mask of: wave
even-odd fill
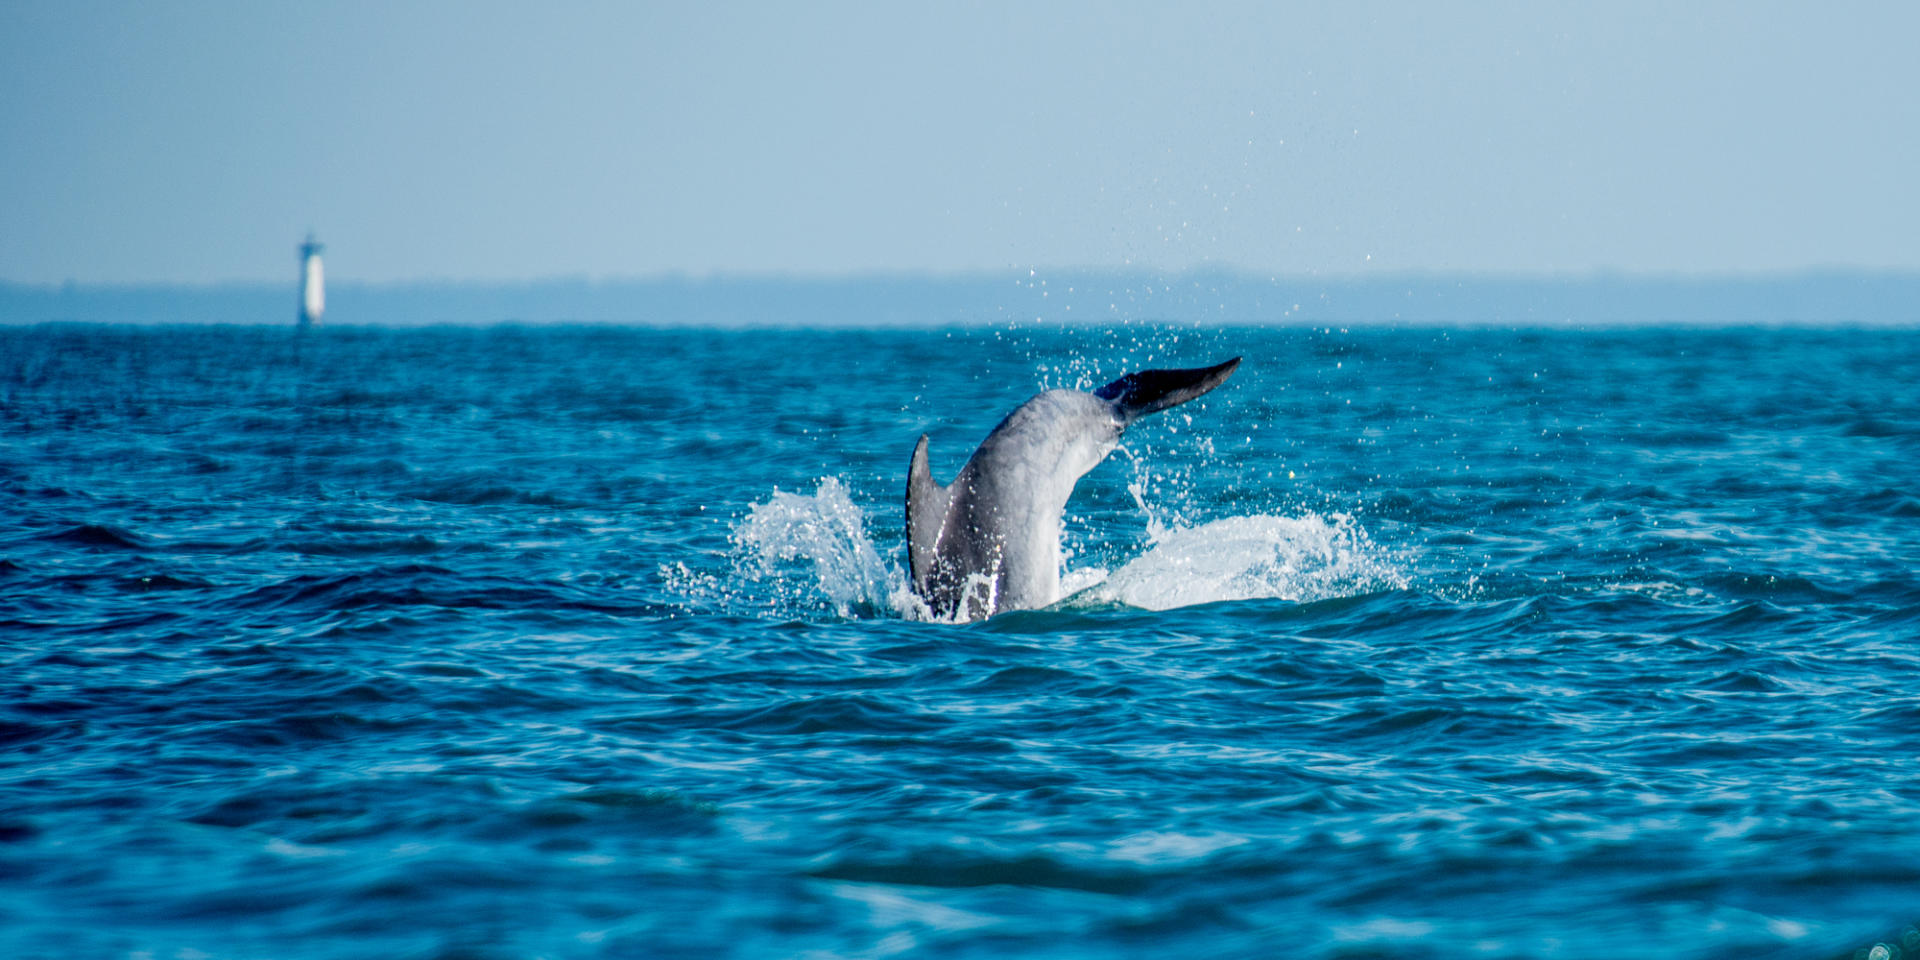
[[[472,471],[465,474],[414,485],[403,490],[403,495],[424,501],[467,506],[526,505],[567,508],[581,505],[547,491],[527,489],[512,482],[515,478],[490,471]]]
[[[138,535],[118,527],[102,524],[84,524],[65,529],[46,533],[36,538],[43,542],[95,548],[120,549],[141,549],[147,546],[146,541]]]
[[[904,855],[870,856],[848,853],[812,870],[809,875],[820,879],[913,887],[960,888],[1014,885],[1023,888],[1044,888],[1114,895],[1136,895],[1150,888],[1152,877],[1132,864],[1105,864],[1079,861],[1038,852],[1013,853],[947,848],[914,850]]]
[[[664,612],[652,603],[590,593],[563,583],[532,581],[498,577],[461,575],[445,568],[423,564],[406,564],[332,575],[304,574],[252,589],[228,602],[235,608],[245,610],[273,610],[294,607],[331,612],[356,609],[422,606],[517,611],[582,611],[620,616],[648,616]]]

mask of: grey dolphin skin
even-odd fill
[[[1239,357],[1211,367],[1133,372],[1095,391],[1050,390],[1037,395],[1013,411],[987,437],[948,487],[934,481],[928,462],[928,437],[922,434],[912,455],[906,495],[906,527],[913,589],[938,619],[974,620],[1008,610],[1038,608],[1060,600],[1060,538],[1063,511],[1077,480],[1101,462],[1117,445],[1125,428],[1138,418],[1190,401],[1220,386],[1239,366]]]

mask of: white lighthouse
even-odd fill
[[[310,233],[300,248],[301,275],[298,325],[303,329],[319,322],[324,311],[325,302],[323,272],[321,255],[323,247]]]

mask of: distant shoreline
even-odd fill
[[[1582,327],[1595,326],[1920,326],[1920,272],[1833,270],[1741,275],[1561,275],[1405,274],[1360,277],[1201,272],[1178,274],[1086,270],[944,275],[883,274],[827,277],[753,275],[596,280],[567,278],[519,282],[334,283],[328,288],[328,325],[395,326],[585,323],[659,327],[922,328],[1040,323],[1069,326],[1113,324]],[[0,325],[56,323],[292,325],[296,314],[296,284],[163,285],[0,284]]]

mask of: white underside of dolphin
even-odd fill
[[[1063,512],[1076,482],[1113,451],[1128,424],[1140,417],[1191,400],[1217,387],[1240,363],[1236,358],[1212,367],[1178,370],[1148,370],[1130,374],[1092,393],[1055,389],[1035,396],[1008,415],[986,438],[949,486],[934,481],[927,457],[928,437],[922,434],[912,456],[906,495],[906,527],[913,590],[935,617],[952,620],[980,619],[1002,611],[1043,607],[1060,599],[1061,531]]]

